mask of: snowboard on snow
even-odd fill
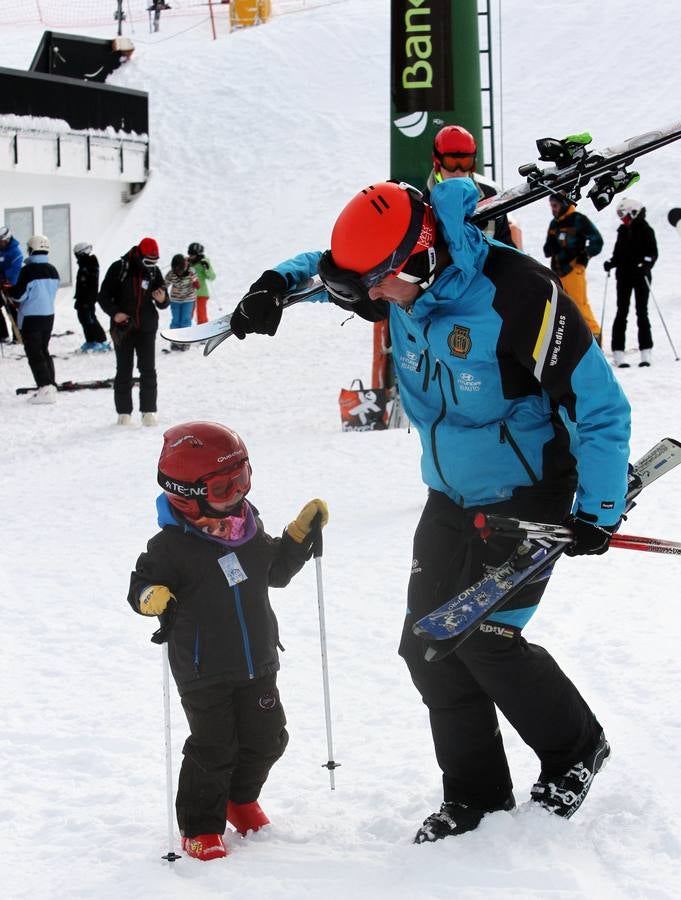
[[[548,536],[522,540],[506,562],[489,570],[485,576],[432,612],[418,620],[412,627],[413,633],[428,642],[447,642],[440,647],[431,645],[427,647],[425,656],[428,661],[440,659],[452,652],[491,614],[505,605],[527,584],[549,576],[550,568],[566,547],[566,543],[553,540]],[[681,442],[671,438],[664,438],[630,468],[626,510],[630,511],[635,504],[635,499],[644,488],[681,463]]]

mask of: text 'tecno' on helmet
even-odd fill
[[[225,426],[211,422],[190,422],[171,427],[164,434],[164,443],[159,460],[157,480],[173,507],[190,520],[202,516],[224,516],[226,511],[215,512],[211,504],[227,504],[227,511],[238,506],[250,490],[252,472],[245,444],[237,433]]]
[[[319,268],[320,277],[329,291],[335,298],[348,303],[356,303],[368,298],[368,291],[390,274],[426,289],[434,279],[436,256],[436,225],[432,208],[424,202],[420,191],[406,183],[390,181],[368,186],[357,194],[342,210],[333,228],[331,239],[331,250],[322,255]]]

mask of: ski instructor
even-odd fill
[[[532,800],[562,818],[576,811],[610,752],[602,727],[582,696],[546,650],[525,640],[521,632],[540,602],[548,577],[525,586],[501,611],[493,614],[457,649],[438,641],[435,661],[425,661],[426,642],[412,634],[412,624],[481,577],[485,567],[505,561],[515,545],[507,539],[481,540],[471,522],[477,510],[525,519],[572,524],[576,538],[566,551],[570,556],[604,553],[624,511],[630,431],[630,406],[581,315],[552,272],[528,256],[488,238],[469,221],[478,201],[478,191],[470,179],[450,179],[434,185],[429,206],[418,191],[405,183],[380,182],[361,191],[342,210],[333,228],[330,251],[304,253],[263,273],[239,303],[230,322],[234,334],[241,339],[248,333],[275,334],[282,315],[282,295],[318,273],[327,288],[328,300],[372,322],[389,317],[397,379],[405,412],[422,440],[422,476],[430,491],[415,534],[405,622],[399,651],[428,710],[437,760],[443,773],[444,800],[440,810],[428,816],[414,838],[417,844],[474,830],[487,812],[514,808],[512,782],[497,718],[498,708],[540,760],[540,774],[530,793]]]

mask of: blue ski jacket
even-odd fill
[[[4,250],[0,250],[0,281],[6,281],[14,285],[18,279],[23,261],[23,254],[18,240],[13,236]]]
[[[421,438],[423,481],[465,508],[500,502],[511,497],[516,489],[538,486],[557,492],[577,486],[575,505],[602,525],[616,524],[624,509],[629,451],[630,406],[601,350],[594,341],[580,313],[551,271],[523,253],[490,239],[467,220],[475,210],[479,194],[469,179],[450,179],[435,185],[431,195],[440,240],[445,241],[452,261],[408,311],[386,301],[370,302],[371,310],[355,307],[358,314],[372,320],[389,317],[394,364],[404,410]],[[320,252],[304,253],[275,267],[293,287],[300,285],[317,272]]]
[[[20,305],[17,321],[20,329],[26,316],[47,316],[54,315],[56,294],[59,288],[60,278],[56,269],[49,261],[47,252],[38,252],[30,255],[24,263],[16,283],[9,291],[9,295]]]

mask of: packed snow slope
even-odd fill
[[[681,855],[678,583],[681,571],[677,558],[613,550],[602,558],[562,560],[526,636],[550,649],[595,709],[613,746],[613,757],[575,819],[565,822],[531,808],[488,816],[476,832],[428,846],[412,846],[414,830],[442,799],[425,711],[396,652],[411,561],[411,537],[426,495],[419,477],[418,437],[406,430],[361,435],[340,433],[336,395],[357,376],[369,381],[371,328],[333,308],[308,304],[287,311],[276,339],[229,340],[211,355],[158,353],[160,428],[116,427],[111,391],[61,394],[55,407],[31,407],[13,388],[33,381],[16,347],[0,358],[0,412],[4,433],[3,632],[0,756],[4,875],[2,893],[8,898],[148,898],[267,897],[272,900],[454,896],[465,898],[677,898]],[[147,233],[158,238],[164,263],[195,239],[204,242],[218,274],[210,312],[226,311],[263,269],[302,249],[326,247],[335,215],[357,189],[388,174],[389,4],[383,0],[347,0],[210,41],[207,27],[136,38],[136,54],[112,81],[150,91],[153,178],[111,227],[96,251],[104,267]],[[284,646],[280,686],[292,740],[260,798],[274,825],[244,841],[228,834],[229,858],[205,864],[186,858],[167,866],[161,654],[148,640],[155,623],[133,615],[125,601],[130,570],[155,530],[156,464],[165,426],[194,419],[220,420],[239,431],[248,445],[254,470],[252,496],[271,534],[279,534],[307,499],[321,495],[331,507],[323,564],[337,789],[329,791],[314,567],[310,563],[288,589],[271,592]],[[678,38],[681,10],[673,0],[651,0],[646,9],[612,0],[593,4],[519,0],[503,6],[505,182],[512,185],[517,166],[534,158],[534,138],[590,129],[601,146],[679,118]],[[681,146],[674,145],[640,161],[641,182],[631,192],[645,203],[661,249],[653,288],[675,346],[681,349],[681,241],[665,221],[668,207],[681,205]],[[680,370],[653,305],[654,366],[617,372],[633,407],[632,457],[639,456],[664,434],[681,438]],[[625,530],[681,539],[680,469],[642,497]],[[113,375],[113,358],[72,356],[82,339],[68,289],[59,296],[55,330],[77,333],[52,340],[59,380]],[[503,728],[518,800],[525,803],[538,772],[537,759],[508,726]],[[40,34],[36,28],[3,28],[0,65],[27,67]],[[600,264],[611,251],[617,222],[613,208],[597,213],[583,205],[605,236],[606,248],[589,270],[592,302],[600,316],[605,280]],[[539,256],[549,218],[547,203],[520,212],[528,251]],[[186,731],[182,709],[172,696],[172,745],[175,776]],[[611,282],[606,313],[606,348],[615,305]],[[628,347],[637,347],[631,322]]]

